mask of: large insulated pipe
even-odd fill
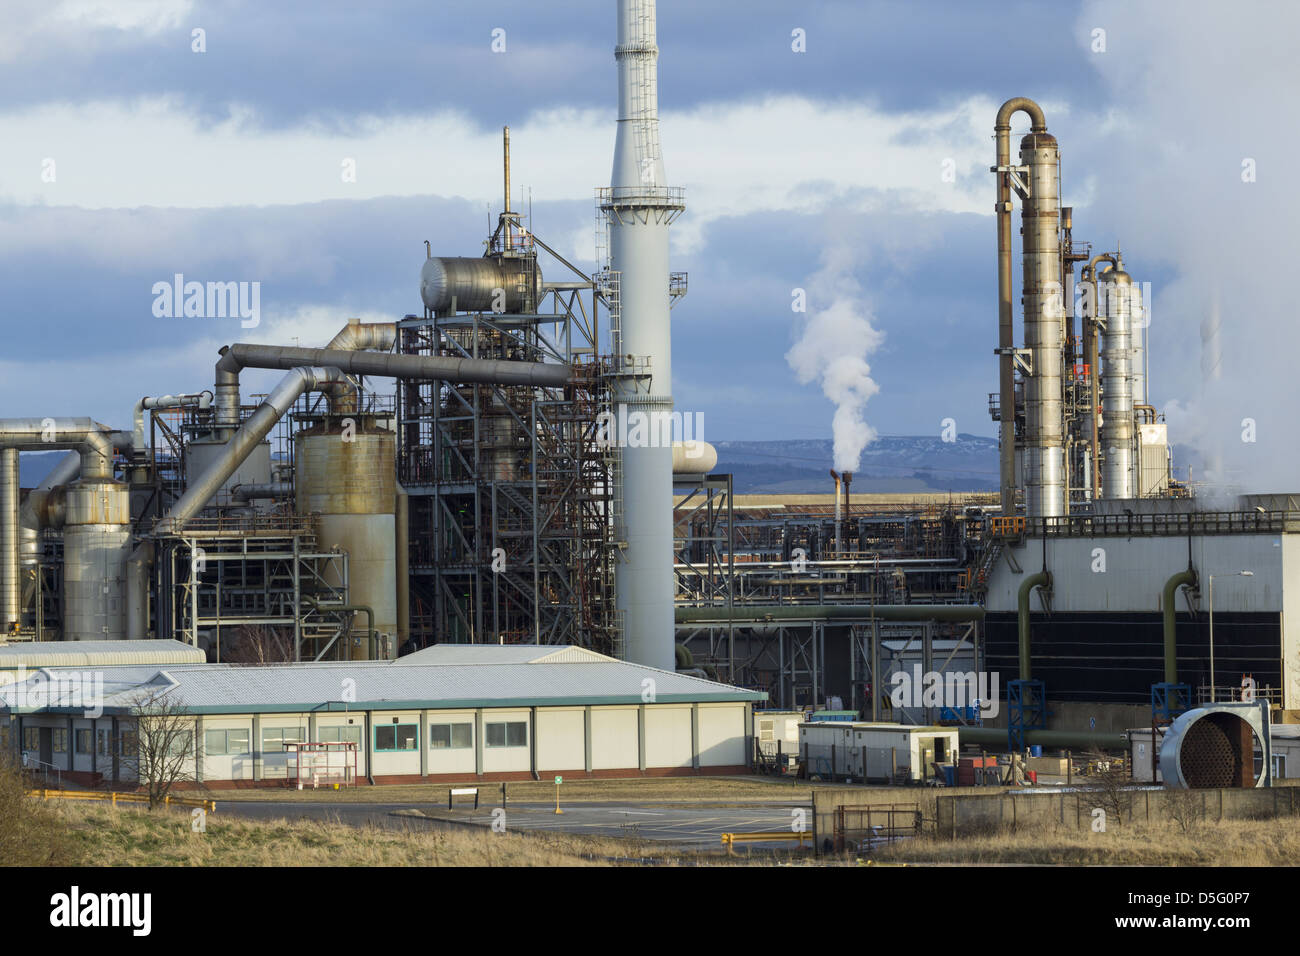
[[[1099,748],[1105,750],[1127,750],[1129,740],[1127,734],[1119,732],[1032,729],[1024,731],[1024,740],[1027,745],[1039,745],[1051,748]],[[959,742],[963,745],[978,745],[1004,749],[1007,743],[1007,731],[1003,728],[962,726],[958,728]]]
[[[1189,566],[1186,570],[1180,571],[1169,578],[1163,587],[1162,598],[1164,661],[1165,682],[1171,684],[1178,683],[1176,624],[1176,598],[1178,590],[1183,587],[1196,587],[1198,579],[1195,570]]]
[[[81,454],[76,451],[69,451],[35,488],[31,490],[23,500],[19,515],[19,559],[21,567],[30,569],[39,564],[40,557],[39,536],[40,530],[49,524],[47,505],[50,494],[54,489],[72,483],[79,475],[81,464]]]
[[[607,219],[612,270],[619,276],[620,354],[634,358],[614,381],[612,401],[620,421],[624,414],[670,415],[673,409],[669,309],[669,226],[685,207],[681,191],[667,187],[659,135],[657,66],[656,7],[654,0],[619,0],[615,56],[618,74],[619,110],[610,188],[602,193],[601,207]],[[651,442],[648,447],[621,447],[619,465],[620,501],[616,502],[617,537],[626,545],[616,566],[616,602],[623,619],[626,660],[670,671],[675,667],[673,615],[674,611],[672,447],[666,442]]]
[[[1013,114],[1023,111],[1030,116],[1032,132],[1046,134],[1045,118],[1041,108],[1032,100],[1022,97],[1008,99],[1000,108],[995,122],[997,195],[996,203],[999,304],[999,357],[1001,509],[1004,516],[1015,515],[1015,494],[1019,481],[1015,466],[1014,328],[1013,324],[1011,238],[1011,188],[1010,121]]]
[[[1100,440],[1106,455],[1102,476],[1102,495],[1108,499],[1125,499],[1135,497],[1133,468],[1134,448],[1134,417],[1131,369],[1131,278],[1120,266],[1102,272],[1098,281],[1100,312],[1105,318],[1101,334],[1102,383],[1102,426]]]
[[[133,411],[133,450],[142,454],[146,446],[144,436],[144,411],[148,410],[183,407],[209,408],[214,398],[212,391],[206,391],[199,393],[153,397],[143,397],[137,401]]]
[[[1018,591],[1018,638],[1019,660],[1019,680],[1031,680],[1031,659],[1030,597],[1033,589],[1039,587],[1051,589],[1051,574],[1045,570],[1029,576],[1023,581]]]
[[[496,360],[484,360],[328,349],[286,347],[237,343],[223,348],[216,369],[216,388],[218,399],[218,425],[237,424],[239,399],[239,373],[243,368],[290,369],[302,367],[334,367],[351,374],[417,379],[434,379],[459,382],[544,387],[558,387],[568,383],[570,372],[567,365]]]
[[[0,448],[0,640],[18,626],[21,612],[19,578],[19,451],[15,448]]]
[[[160,522],[162,530],[176,530],[205,507],[251,452],[268,434],[302,394],[329,384],[347,382],[339,368],[319,367],[295,367],[279,383],[238,431],[229,440],[223,453],[204,472],[193,479],[182,496],[178,499]],[[325,350],[308,349],[303,351],[331,353]]]
[[[247,483],[235,485],[230,488],[231,499],[236,502],[243,502],[281,498],[293,498],[295,489],[292,482],[281,481],[268,483]]]

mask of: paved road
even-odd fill
[[[505,807],[506,828],[539,831],[559,831],[595,836],[637,838],[697,849],[720,849],[723,832],[791,832],[797,809],[809,813],[807,806],[782,801],[740,806],[715,806],[692,804],[581,803],[563,806],[563,814],[554,814],[554,804],[510,803]],[[475,824],[490,829],[495,808],[484,804],[476,811],[467,807],[448,812],[444,806],[415,804],[258,802],[218,801],[218,813],[238,815],[256,819],[307,818],[361,826],[369,824],[395,829],[407,829]],[[437,815],[433,819],[394,813],[398,810],[424,809]],[[791,845],[772,843],[758,846]]]

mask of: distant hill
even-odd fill
[[[962,434],[954,443],[928,436],[887,436],[879,438],[864,450],[861,466],[854,476],[852,488],[857,492],[996,491],[998,480],[997,440]],[[828,439],[795,439],[784,441],[713,441],[719,453],[718,471],[733,473],[736,493],[825,493],[833,488],[828,473],[832,463],[832,441]],[[66,452],[23,453],[20,457],[20,485],[26,489],[38,484]]]
[[[864,450],[858,471],[854,475],[852,489],[858,492],[992,491],[998,488],[998,452],[996,439],[960,434],[955,442],[945,442],[937,436],[881,436]],[[795,439],[783,441],[713,441],[719,455],[718,471],[733,473],[736,493],[825,493],[834,489],[828,473],[831,467],[833,442],[829,439]]]

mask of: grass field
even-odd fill
[[[955,839],[924,837],[896,842],[871,853],[870,859],[881,862],[921,864],[984,864],[1157,866],[1293,866],[1300,857],[1300,822],[1290,817],[1268,820],[1204,822],[1185,832],[1176,824],[1131,825],[1101,833],[1064,828],[1020,833],[1004,833]]]
[[[584,866],[644,863],[675,866],[686,858],[662,848],[624,840],[585,838],[561,834],[496,833],[461,829],[441,831],[419,825],[407,831],[310,821],[263,821],[208,814],[204,833],[192,833],[190,811],[107,806],[102,804],[68,803],[56,806],[52,811],[68,830],[74,865],[89,866]]]

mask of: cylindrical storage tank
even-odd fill
[[[125,603],[126,561],[131,551],[132,539],[129,521],[129,488],[124,484],[109,480],[80,481],[67,487],[64,497],[63,548],[63,640],[125,640]]]
[[[271,483],[271,446],[269,441],[264,441],[255,446],[246,459],[220,488],[214,500],[206,504],[230,504],[230,491],[234,486],[244,484],[264,485]],[[206,438],[191,440],[185,447],[187,484],[193,481],[224,455],[227,443]],[[272,503],[264,500],[250,503],[259,510],[270,510]]]
[[[420,282],[421,297],[426,308],[434,312],[443,312],[453,309],[463,312],[491,312],[520,313],[535,309],[543,275],[531,257],[496,257],[436,257],[427,259],[422,267]]]
[[[1022,208],[1024,311],[1024,346],[1030,353],[1031,374],[1025,380],[1025,473],[1025,513],[1031,517],[1054,517],[1067,515],[1064,412],[1062,387],[1064,298],[1061,280],[1061,253],[1059,237],[1059,151],[1056,139],[1048,133],[1030,133],[1021,140],[1020,164],[1029,167],[1029,193]]]
[[[529,451],[528,435],[520,429],[514,417],[493,390],[489,404],[481,418],[479,442],[483,476],[490,481],[517,481],[521,473],[520,465],[524,452]]]
[[[717,467],[718,455],[716,448],[709,443],[701,440],[693,440],[686,442],[673,442],[673,474],[709,474]]]
[[[1135,496],[1133,469],[1134,447],[1134,418],[1131,369],[1131,277],[1119,269],[1109,269],[1099,277],[1098,307],[1105,320],[1101,335],[1102,420],[1100,438],[1100,450],[1105,459],[1102,465],[1102,497],[1127,499]]]
[[[299,514],[319,514],[318,546],[326,551],[336,547],[348,554],[349,604],[367,606],[374,612],[374,627],[379,637],[377,654],[393,657],[397,630],[396,579],[394,561],[395,533],[395,432],[383,426],[382,416],[360,415],[328,417],[295,435],[296,481],[296,507]],[[364,660],[371,652],[363,641],[352,645],[349,656]],[[358,618],[356,627],[365,627],[365,615]],[[343,583],[337,579],[327,582],[337,586]]]

